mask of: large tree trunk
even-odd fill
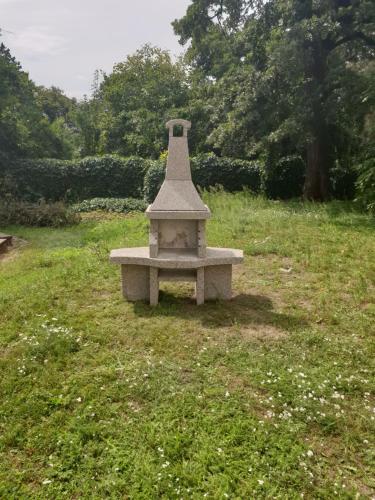
[[[329,138],[319,133],[313,142],[307,146],[307,164],[304,188],[304,198],[309,200],[324,201],[329,198],[329,174],[332,158],[330,152]]]
[[[307,53],[310,57],[306,57],[306,72],[309,82],[307,89],[307,98],[311,99],[310,121],[313,140],[307,144],[307,164],[304,191],[304,195],[305,199],[320,201],[324,201],[328,199],[329,195],[329,173],[333,162],[332,147],[329,135],[329,128],[326,121],[326,103],[323,97],[325,88],[325,80],[327,73],[327,62],[328,52],[326,47],[318,41],[308,45]]]

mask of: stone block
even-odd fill
[[[155,306],[158,304],[159,296],[159,287],[158,272],[159,272],[158,268],[153,267],[149,267],[149,282],[150,286],[149,290],[150,304],[151,306]]]
[[[197,305],[201,305],[204,304],[205,296],[205,285],[204,281],[205,277],[205,271],[203,267],[197,269],[196,282],[196,299]]]
[[[229,300],[232,298],[232,265],[216,265],[212,266],[207,266],[204,271],[204,296],[205,300],[212,300],[216,299]]]
[[[150,287],[149,268],[148,266],[132,265],[121,265],[122,285],[123,297],[130,301],[149,300]]]

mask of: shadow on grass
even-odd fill
[[[176,296],[161,290],[159,300],[159,306],[151,307],[143,302],[137,302],[133,304],[135,315],[146,318],[177,317],[184,320],[199,320],[203,327],[216,329],[232,327],[238,325],[249,328],[262,326],[287,331],[298,330],[307,326],[308,322],[303,318],[274,311],[272,302],[269,297],[249,294],[239,294],[229,301],[209,301],[198,307],[193,298]]]

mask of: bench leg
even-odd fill
[[[150,283],[149,289],[150,305],[155,307],[158,303],[159,295],[159,293],[158,268],[150,267],[149,276],[149,285]]]
[[[148,300],[149,298],[149,271],[148,267],[144,266],[136,265],[121,265],[122,291],[124,298],[129,301]]]
[[[204,294],[205,300],[213,299],[217,299],[228,300],[232,298],[232,265],[214,265],[212,266],[208,266],[205,268],[204,285]]]
[[[196,299],[197,305],[201,305],[204,304],[205,295],[205,291],[204,278],[205,272],[204,267],[202,267],[197,269],[196,290]]]

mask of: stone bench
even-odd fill
[[[219,299],[228,300],[232,295],[232,265],[243,262],[243,251],[235,249],[206,247],[206,257],[199,257],[196,251],[192,250],[171,249],[159,250],[158,257],[150,257],[149,247],[137,247],[112,250],[110,256],[110,262],[121,265],[122,287],[123,296],[130,301],[144,300],[149,301],[151,305],[157,305],[159,293],[159,283],[164,281],[183,282],[196,282],[196,300],[198,305],[203,304],[205,300]]]

